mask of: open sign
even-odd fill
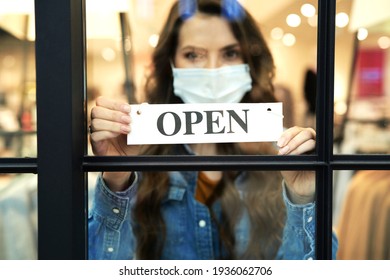
[[[127,138],[127,144],[167,144],[190,143],[213,143],[236,142],[264,142],[277,141],[283,131],[283,124],[282,103],[234,103],[212,104],[142,104],[132,105],[131,115],[132,119],[131,130]]]

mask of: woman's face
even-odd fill
[[[178,44],[174,59],[174,66],[178,68],[218,68],[224,66],[242,64],[244,63],[242,56],[240,45],[230,29],[228,22],[224,19],[218,16],[213,16],[201,14],[196,15],[184,22],[179,32]]]

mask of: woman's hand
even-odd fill
[[[127,145],[126,135],[131,131],[130,125],[131,123],[131,118],[129,114],[131,109],[130,104],[114,101],[105,97],[99,97],[96,101],[96,106],[92,108],[91,112],[90,137],[93,153],[98,156],[122,156],[137,155],[139,151],[139,146],[131,146]],[[111,190],[116,191],[122,190],[128,186],[128,181],[131,173],[127,172],[105,172],[103,175],[104,180]]]
[[[280,148],[278,154],[281,155],[297,155],[306,153],[314,150],[316,142],[316,132],[311,128],[292,127],[283,132],[277,143]],[[293,203],[302,204],[313,202],[315,194],[315,172],[306,170],[307,171],[283,171],[281,172],[287,185],[289,198]]]

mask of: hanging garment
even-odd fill
[[[387,205],[387,201],[390,195],[390,171],[372,170],[363,170],[357,172],[353,177],[350,183],[338,224],[336,230],[339,240],[339,247],[337,259],[387,259],[386,253],[388,249],[384,248],[389,246],[386,240],[387,236],[384,235],[389,219]]]
[[[390,185],[389,179],[387,180],[382,180],[379,187],[385,191],[383,197],[378,197],[378,203],[376,206],[377,211],[372,218],[371,223],[371,229],[372,231],[368,258],[378,260],[386,259],[390,259],[390,254],[389,256],[390,248]]]
[[[20,175],[16,175],[9,184],[0,190],[0,259],[17,260],[22,260],[37,259],[37,176],[32,174],[24,174]]]

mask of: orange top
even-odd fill
[[[195,193],[195,196],[196,200],[204,204],[205,204],[212,194],[219,181],[220,180],[212,180],[203,172],[199,172],[197,186]]]

